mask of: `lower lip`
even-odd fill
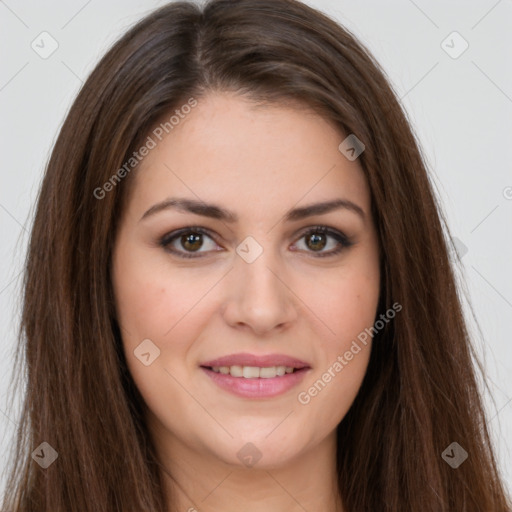
[[[269,378],[254,378],[234,377],[228,374],[217,373],[210,369],[205,367],[200,368],[220,387],[238,396],[249,398],[266,398],[280,395],[288,391],[300,383],[310,368],[305,368],[279,377]]]

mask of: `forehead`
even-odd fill
[[[136,174],[133,193],[133,204],[138,210],[171,195],[180,195],[209,202],[229,204],[243,215],[258,215],[298,203],[344,197],[359,201],[362,208],[369,209],[369,195],[364,174],[358,161],[349,161],[337,148],[346,136],[330,122],[310,109],[284,105],[258,105],[247,99],[227,93],[214,93],[206,96],[159,141],[154,137],[156,145],[142,161]]]

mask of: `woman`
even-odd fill
[[[21,511],[247,510],[408,511],[510,511],[491,448],[469,342],[445,241],[442,220],[415,137],[381,69],[353,35],[317,11],[293,0],[212,0],[202,8],[185,1],[166,5],[141,21],[114,45],[93,71],[70,110],[54,148],[41,189],[28,253],[22,326],[28,374],[28,388],[14,466],[3,509]]]

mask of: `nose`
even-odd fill
[[[294,323],[298,316],[297,306],[298,301],[293,292],[293,283],[288,282],[287,275],[277,258],[273,256],[270,250],[265,250],[256,260],[249,263],[239,256],[235,255],[234,267],[230,273],[226,289],[226,297],[223,309],[224,319],[229,325],[238,329],[252,330],[255,334],[262,336],[276,330],[284,330]]]

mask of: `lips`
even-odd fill
[[[204,362],[199,365],[205,368],[241,366],[242,367],[254,367],[265,368],[282,366],[297,369],[310,368],[309,364],[296,358],[282,354],[257,355],[246,353],[239,353],[221,357],[216,359]]]
[[[311,369],[310,364],[296,358],[282,354],[257,355],[245,353],[237,353],[201,363],[200,367],[204,374],[220,388],[240,397],[255,399],[267,399],[281,395],[289,391],[300,383]]]

